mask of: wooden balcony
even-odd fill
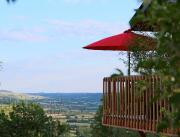
[[[126,77],[110,78],[104,78],[103,83],[103,125],[108,126],[123,128],[135,130],[145,132],[156,132],[157,130],[157,126],[159,122],[163,117],[162,111],[162,108],[169,111],[173,111],[170,109],[172,109],[170,105],[168,105],[168,101],[163,99],[154,101],[154,99],[156,95],[157,87],[162,87],[161,84],[159,77],[155,76],[147,76],[149,77],[141,76],[124,76]],[[163,131],[163,134],[174,136],[177,131],[175,131],[171,129],[167,129]],[[139,83],[144,83],[145,85],[142,91],[141,92],[139,86],[141,85],[141,90],[143,85]]]

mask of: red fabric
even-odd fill
[[[132,32],[128,31],[129,32],[125,32],[121,34],[112,36],[98,41],[91,44],[87,46],[83,47],[83,48],[87,49],[96,50],[111,50],[124,51],[128,51],[131,46],[133,46],[138,45],[133,43],[139,38],[145,40],[153,39],[142,35],[136,34]]]

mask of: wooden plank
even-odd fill
[[[124,93],[123,95],[124,89],[124,85],[123,76],[121,79],[121,126],[125,125],[124,124],[124,120],[123,118],[124,112]]]
[[[112,123],[110,124],[114,125],[114,83],[112,79],[111,80],[111,94],[112,108],[112,114],[111,112]]]
[[[126,105],[126,78],[124,76],[124,94],[123,92],[124,96],[124,116],[123,114],[124,121],[124,125],[126,128],[126,117],[125,116],[127,115],[126,110],[127,106]]]
[[[148,97],[149,93],[149,89],[150,87],[148,77],[146,77],[146,81],[148,85],[148,87],[146,91],[146,129],[148,132],[149,128],[149,95]]]
[[[156,115],[156,128],[157,126],[160,121],[160,108],[161,110],[160,105],[160,100],[158,99],[156,103],[157,110]],[[156,90],[158,89],[156,88],[161,88],[160,80],[158,76],[155,76],[156,80],[155,84]],[[155,91],[158,92],[159,92],[159,91]]]
[[[118,80],[116,78],[115,81],[116,85],[115,83],[116,93],[116,108],[115,121],[115,126],[118,126]]]
[[[130,108],[130,104],[129,91],[129,78],[127,76],[127,92],[126,90],[127,94],[127,116],[126,114],[127,120],[127,127],[130,127],[130,118],[129,120],[130,113],[129,112]]]
[[[118,78],[117,80],[117,126],[119,126],[120,121],[119,117],[120,113],[120,82]]]
[[[128,87],[127,82],[127,78],[125,76],[125,93],[124,91],[125,97],[125,117],[124,115],[125,119],[125,127],[127,127],[127,85]]]
[[[119,78],[120,84],[120,114],[119,118],[120,116],[120,121],[119,125],[122,126],[122,121],[123,123],[122,118],[122,111],[123,113],[122,107],[123,103],[122,90],[122,85],[123,81],[122,83],[122,78]]]
[[[108,113],[108,83],[107,78],[105,78],[106,84],[106,124],[108,124],[108,119],[107,117]]]
[[[152,130],[155,131],[156,130],[155,123],[155,101],[153,100],[153,126]],[[154,77],[152,77],[153,86],[152,95],[153,93],[153,98],[154,100],[155,94],[155,81]]]
[[[115,120],[114,122],[115,110],[115,101],[114,97],[115,99],[114,89],[115,91],[114,86],[114,80],[110,79],[112,80],[111,86],[112,90],[111,89],[112,97],[112,109],[113,107],[112,116],[112,125],[114,125],[114,124]]]
[[[130,112],[130,118],[131,120],[130,127],[133,128],[133,87],[132,82],[133,84],[132,79],[132,77],[130,77],[130,103],[131,107]]]
[[[145,130],[148,130],[148,121],[149,123],[148,118],[149,115],[148,110],[148,105],[149,107],[148,102],[148,94],[149,84],[146,76],[146,82],[148,85],[148,86],[145,92],[145,110],[146,108],[145,121],[144,119],[145,123]]]
[[[106,116],[108,113],[108,81],[106,79]]]
[[[106,102],[105,97],[105,88],[106,88],[105,84],[105,80],[103,80],[103,123],[107,123],[105,121],[105,114],[106,110],[105,106]]]
[[[120,107],[121,103],[120,96],[120,80],[118,78],[118,107],[117,105],[118,109],[118,126],[120,125],[120,117],[119,116],[121,115],[120,112]]]
[[[119,120],[119,116],[118,118],[119,112],[119,82],[117,78],[116,81],[116,126],[118,126],[119,121],[118,123]]]
[[[149,78],[149,82],[150,86],[149,95],[150,101],[149,99],[150,108],[149,115],[150,113],[149,122],[150,122],[149,131],[152,131],[152,85],[153,87],[151,78]]]
[[[138,129],[139,122],[138,117],[138,110],[139,112],[138,108],[139,110],[138,103],[138,95],[136,94],[136,113],[135,117],[136,121],[136,129]],[[135,75],[135,80],[137,83],[137,77]],[[135,92],[136,90],[136,92],[137,94],[137,87],[136,88]]]
[[[159,123],[160,119],[159,117],[160,113],[160,100],[157,100],[156,103],[156,125]],[[155,77],[156,79],[155,86],[156,90],[157,90],[157,87],[161,85],[160,84],[159,82],[160,82],[157,77]],[[157,91],[155,91],[157,92],[159,91]]]
[[[103,78],[103,120],[102,122],[104,125],[105,121],[105,111],[106,113],[105,104],[105,98],[104,100],[105,96],[105,80]]]
[[[121,125],[124,126],[125,125],[124,122],[125,122],[124,115],[125,114],[124,109],[125,111],[124,104],[125,106],[124,99],[125,101],[124,94],[124,77],[122,77],[121,80],[122,87],[121,96],[122,101],[121,106],[121,113],[122,111],[121,115],[122,113],[121,120],[122,118],[121,122],[122,121]]]
[[[114,106],[114,116],[113,114],[114,120],[114,125],[116,125],[116,111],[117,113],[116,104],[116,82],[117,81],[113,80],[113,92]]]
[[[111,111],[110,115],[111,113],[110,125],[114,124],[113,123],[113,116],[112,118],[113,112],[113,94],[112,89],[113,91],[112,87],[113,89],[112,83],[112,79],[110,79],[110,98],[111,106],[110,104]]]
[[[130,127],[130,121],[131,123],[130,115],[131,106],[130,102],[131,104],[130,95],[130,77],[128,77],[128,127]]]
[[[108,106],[107,99],[108,95],[107,90],[108,90],[107,85],[108,87],[107,81],[105,81],[105,108],[106,112],[105,112],[107,115],[107,104]]]
[[[139,129],[142,129],[142,94],[140,90],[139,99],[139,116],[138,114],[139,120]],[[140,80],[144,80],[140,77],[138,77],[138,81]],[[138,90],[138,92],[139,92],[139,91]]]
[[[141,111],[143,111],[142,115],[143,125],[142,129],[145,130],[145,110],[146,112],[145,107],[145,98],[146,100],[145,95],[146,90],[143,91],[143,95],[142,100],[143,98],[142,104],[143,102],[142,106],[143,110]],[[144,75],[143,78],[146,83],[145,77]],[[147,85],[146,84],[146,86],[147,86]]]
[[[117,106],[117,93],[116,84],[116,80],[114,78],[113,83],[113,91],[114,95],[113,93],[114,97],[113,95],[114,103],[114,125],[116,125],[116,120]]]
[[[141,120],[141,130],[144,130],[144,91],[142,91],[141,94],[141,116],[140,114]],[[145,79],[143,75],[141,78],[144,82]]]
[[[126,126],[125,121],[126,123],[125,117],[124,117],[126,114],[125,109],[126,111],[126,100],[125,96],[126,98],[125,91],[126,93],[125,86],[125,78],[123,78],[123,126]]]
[[[134,123],[133,121],[134,125],[133,123],[133,128],[136,128],[136,94],[135,81],[135,77],[133,77],[133,96],[134,94],[133,99],[134,99],[133,106],[134,108],[133,119]]]
[[[141,129],[145,130],[145,117],[144,119],[145,115],[145,91],[143,91],[142,96],[142,125]],[[143,75],[143,79],[145,82],[145,77]]]
[[[109,110],[108,106],[108,102],[109,104],[108,99],[108,82],[106,78],[106,123],[108,123],[108,118],[107,120],[108,113],[108,108]]]
[[[108,108],[108,123],[110,126],[111,122],[111,116],[110,118],[111,112],[111,84],[110,86],[111,82],[112,81],[108,80],[108,105],[109,103]]]

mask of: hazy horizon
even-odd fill
[[[19,91],[13,90],[15,91],[6,89],[0,89],[0,91],[9,91],[17,93],[53,93],[51,94],[58,93],[76,93],[74,94],[78,93],[76,94],[80,93],[84,94],[89,93],[87,94],[92,93],[104,93],[100,91],[99,91],[83,92],[85,91],[68,91],[70,92],[66,91]]]

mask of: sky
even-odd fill
[[[102,92],[102,83],[103,77],[107,77],[115,72],[115,68],[120,68],[126,75],[127,71],[127,68],[119,58],[126,58],[125,55],[121,55],[117,52],[109,51],[93,51],[82,49],[82,47],[101,39],[109,36],[121,33],[129,28],[128,22],[134,14],[136,9],[141,5],[137,0],[54,0],[19,0],[13,4],[7,4],[4,0],[0,0],[0,59],[2,67],[0,73],[0,89],[4,89],[19,92],[98,92]]]

